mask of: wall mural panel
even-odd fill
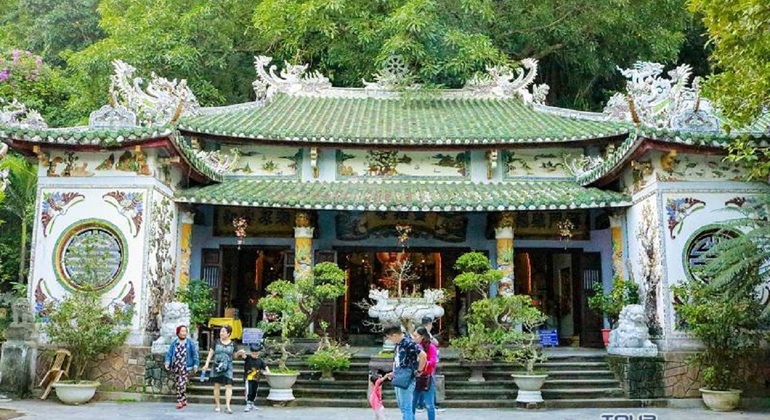
[[[724,180],[739,181],[744,181],[746,173],[739,164],[724,161],[724,156],[700,156],[684,154],[680,154],[675,151],[665,153],[661,152],[657,152],[654,158],[656,173],[659,180],[668,182],[683,181]]]
[[[578,149],[544,148],[545,149],[518,150],[505,150],[503,154],[504,170],[504,177],[509,178],[535,177],[554,178],[566,178],[571,176],[568,172],[564,162],[567,159],[583,155],[583,151]]]
[[[370,177],[407,178],[422,177],[445,178],[464,178],[469,176],[469,153],[465,151],[441,151],[427,152],[419,151],[377,150],[343,149],[336,151],[337,178],[365,178]]]
[[[236,146],[230,145],[222,145],[221,152],[226,155],[233,156],[238,156],[238,160],[227,174],[232,175],[265,176],[296,177],[299,175],[302,162],[302,149],[289,147],[273,147],[241,145]]]

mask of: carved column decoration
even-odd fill
[[[294,278],[309,274],[312,267],[312,252],[314,227],[311,226],[310,215],[304,212],[298,212],[295,217],[295,245]]]
[[[611,232],[612,250],[613,276],[622,278],[624,277],[623,258],[623,242],[621,225],[622,223],[622,213],[619,211],[613,211],[609,213],[610,228]]]
[[[318,178],[319,174],[318,161],[318,148],[316,147],[311,147],[310,150],[310,162],[314,178]]]
[[[496,261],[497,269],[503,272],[504,278],[500,281],[498,290],[501,295],[512,295],[514,292],[513,286],[514,276],[514,214],[509,212],[501,214],[498,224],[495,230],[497,256]]]
[[[178,287],[185,287],[189,283],[190,277],[191,248],[192,240],[192,233],[194,221],[194,213],[186,211],[181,213],[180,222],[181,222],[179,243],[180,251],[179,267],[180,271]]]
[[[497,167],[498,159],[498,150],[494,149],[487,152],[487,179],[492,179],[494,172]]]

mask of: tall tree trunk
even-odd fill
[[[27,229],[26,218],[22,216],[21,221],[21,242],[20,257],[18,279],[19,284],[26,284],[24,272],[25,271],[26,261],[27,247],[26,243]]]

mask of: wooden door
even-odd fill
[[[600,254],[596,253],[588,253],[581,256],[581,270],[582,274],[580,277],[580,297],[580,338],[582,347],[603,347],[603,343],[601,335],[601,329],[603,325],[603,320],[600,314],[588,307],[588,299],[595,294],[593,289],[594,285],[602,282],[600,263]]]

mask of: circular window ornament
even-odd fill
[[[710,225],[701,229],[691,236],[686,245],[685,249],[684,260],[685,272],[688,278],[700,281],[704,281],[700,274],[700,270],[714,257],[706,255],[710,249],[723,240],[739,236],[738,232],[720,227],[716,225]]]
[[[78,222],[68,227],[56,243],[54,255],[54,264],[57,280],[69,290],[81,290],[88,286],[95,290],[104,292],[113,286],[121,277],[126,267],[126,241],[117,227],[104,220],[88,220]]]

